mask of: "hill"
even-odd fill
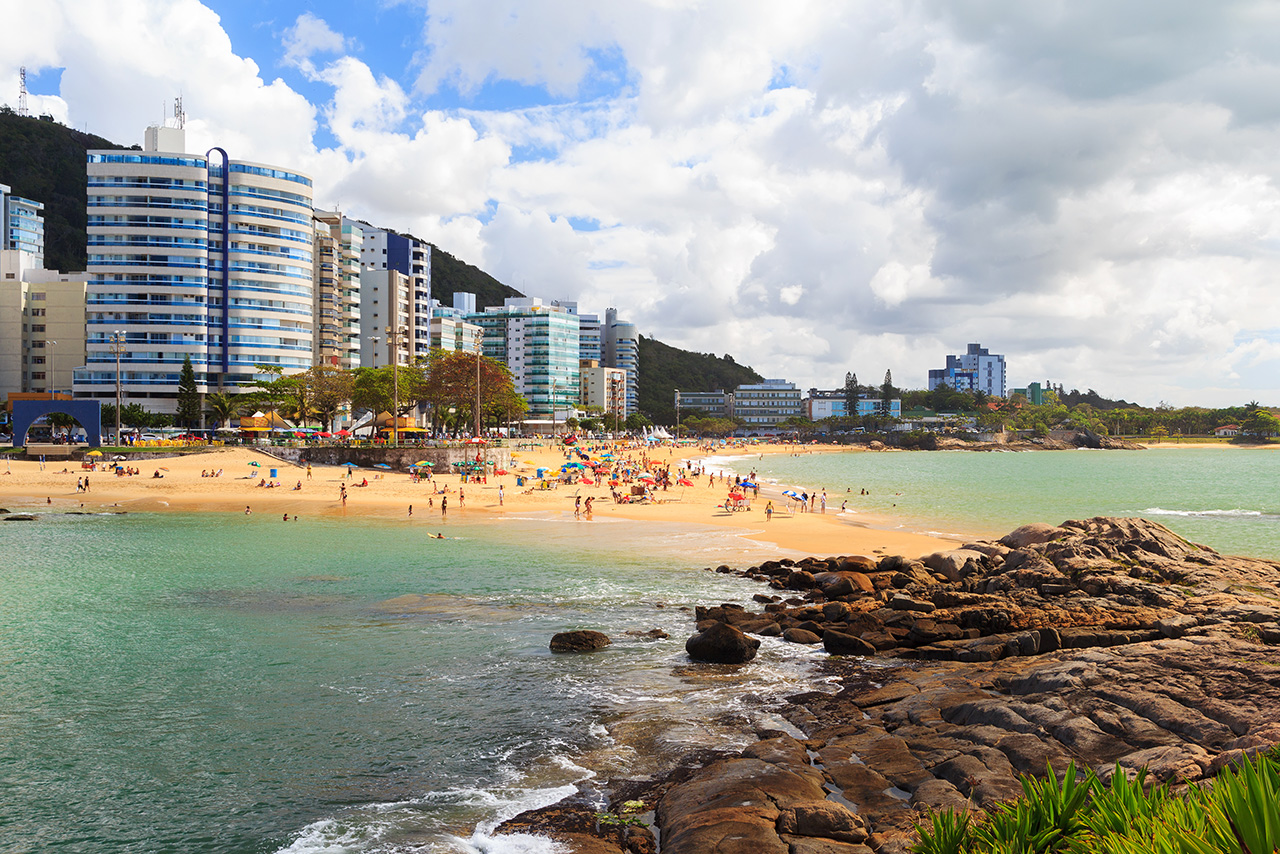
[[[639,380],[638,409],[657,424],[675,424],[674,393],[677,387],[684,391],[724,389],[731,390],[741,384],[760,382],[763,378],[750,367],[739,365],[729,356],[717,357],[711,354],[701,354],[669,346],[654,338],[647,338],[642,335],[639,340],[638,366]]]
[[[451,305],[454,292],[469,292],[477,294],[477,308],[481,310],[489,306],[501,305],[506,298],[525,296],[518,291],[502,283],[484,271],[459,259],[433,244],[431,271],[431,296],[445,305]]]
[[[7,108],[0,108],[0,182],[10,186],[14,194],[44,204],[45,236],[46,243],[45,262],[47,268],[68,272],[84,270],[86,265],[86,185],[85,152],[90,149],[119,149],[124,147],[100,137],[71,129],[48,118],[22,117]]]

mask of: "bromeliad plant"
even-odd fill
[[[1060,782],[1050,766],[1044,779],[1022,778],[1023,798],[1000,806],[985,821],[952,811],[933,814],[928,827],[917,826],[921,840],[911,849],[919,854],[1163,854],[1280,854],[1280,762],[1275,755],[1263,755],[1243,761],[1238,770],[1226,769],[1210,785],[1190,788],[1183,796],[1172,795],[1166,785],[1147,788],[1145,770],[1131,779],[1117,766],[1106,784],[1091,771],[1080,775],[1072,762]]]

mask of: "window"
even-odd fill
[[[45,292],[37,292],[32,294],[31,292],[30,297],[32,300],[41,301],[45,300],[46,296]]]
[[[38,372],[32,372],[31,377],[32,380],[44,380],[46,377],[46,373],[42,371]]]
[[[33,333],[44,333],[46,330],[46,326],[43,324],[32,324],[30,331]]]

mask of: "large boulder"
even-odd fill
[[[1040,544],[1067,537],[1073,533],[1062,528],[1042,523],[1031,523],[1018,528],[999,540],[999,544],[1015,549]]]
[[[693,635],[686,641],[686,652],[692,659],[706,662],[735,664],[749,661],[755,656],[761,642],[757,639],[749,637],[735,627],[722,623],[716,623]]]
[[[876,653],[876,647],[861,638],[828,629],[822,636],[822,641],[825,649],[828,653],[836,655],[853,655],[870,656]]]
[[[554,652],[583,652],[599,650],[611,644],[611,639],[606,635],[600,632],[591,630],[578,630],[558,633],[551,638],[550,649]]]
[[[963,571],[968,561],[975,560],[979,565],[985,556],[980,552],[963,549],[934,553],[922,558],[923,563],[930,569],[942,575],[950,582],[958,582],[963,576]]]

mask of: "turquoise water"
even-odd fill
[[[741,544],[718,533],[532,518],[482,528],[449,522],[447,541],[427,539],[427,524],[312,519],[290,524],[256,515],[174,515],[58,516],[0,527],[0,848],[6,851],[163,852],[430,852],[543,850],[537,841],[494,841],[485,834],[497,820],[615,776],[641,775],[694,746],[743,743],[751,724],[770,715],[767,697],[809,686],[809,651],[774,642],[745,670],[689,666],[682,650],[693,623],[685,604],[746,600],[757,586],[699,569],[736,554]],[[616,640],[607,650],[584,656],[556,656],[547,650],[552,633],[573,628],[600,628]],[[665,642],[625,636],[655,628],[671,633]]]
[[[1227,553],[1280,559],[1280,451],[1227,448],[1190,448],[1173,450],[994,453],[964,452],[856,452],[731,458],[730,466],[743,474],[755,468],[761,477],[808,491],[826,491],[828,513],[835,512],[848,500],[850,522],[860,514],[894,516],[906,528],[949,534],[999,536],[1027,522],[1055,523],[1100,515],[1141,516],[1163,523],[1183,536]]]

